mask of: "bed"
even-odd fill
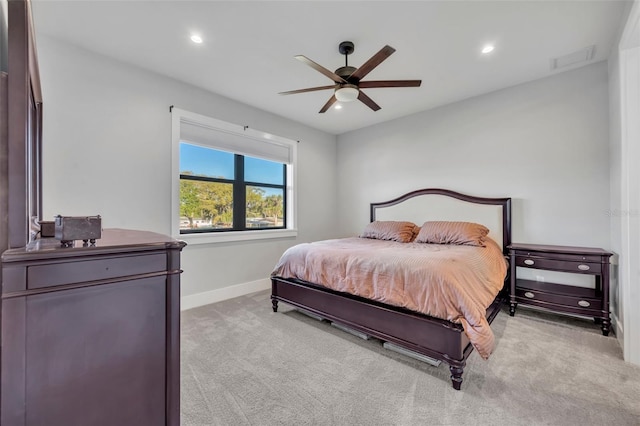
[[[280,301],[341,325],[424,356],[447,363],[450,369],[453,389],[460,390],[466,360],[475,348],[464,328],[468,330],[468,324],[430,315],[390,303],[335,289],[324,280],[322,273],[316,273],[313,280],[301,279],[291,274],[278,274],[285,269],[276,267],[272,276],[272,305],[275,313]],[[414,191],[386,202],[370,204],[370,223],[385,221],[410,221],[420,226],[426,221],[462,221],[483,224],[489,231],[489,236],[503,262],[511,239],[511,198],[486,198],[467,195],[444,189],[431,188]],[[482,321],[489,325],[497,315],[505,298],[507,277],[503,276],[496,296],[483,302]],[[356,239],[346,239],[336,242],[343,245],[357,244]],[[307,267],[317,272],[320,268]],[[286,251],[301,249],[297,246]]]

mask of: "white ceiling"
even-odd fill
[[[80,1],[34,0],[33,11],[37,32],[60,39],[113,58],[157,72],[330,133],[338,134],[558,73],[550,70],[550,58],[572,53],[591,45],[596,45],[594,59],[582,65],[607,59],[622,22],[625,6],[622,1],[367,1],[115,1]],[[358,67],[387,43],[398,50],[363,80],[406,79],[423,79],[421,88],[377,88],[364,91],[383,108],[375,113],[360,102],[345,104],[342,110],[331,109],[325,114],[317,113],[331,95],[331,90],[283,96],[277,92],[316,86],[331,85],[331,80],[295,59],[295,55],[302,54],[332,71],[345,64],[337,45],[345,39],[355,43],[355,51],[349,58],[349,64]],[[481,55],[480,50],[487,43],[495,43],[496,49],[489,55]],[[199,46],[190,41],[191,32],[199,33],[205,42]]]

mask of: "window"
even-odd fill
[[[295,236],[294,169],[296,143],[283,138],[173,108],[173,156],[174,172],[172,228],[175,236],[186,237],[190,243],[288,237]]]
[[[180,146],[180,233],[190,233],[216,231],[263,229],[284,229],[286,222],[286,164],[222,151],[181,141]]]

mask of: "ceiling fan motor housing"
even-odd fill
[[[348,81],[349,81],[348,77],[352,75],[356,70],[358,68],[350,66],[345,66],[339,68],[335,70],[335,74]]]

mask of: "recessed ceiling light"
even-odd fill
[[[199,35],[195,35],[195,34],[191,36],[191,40],[195,43],[199,44],[203,42],[203,40]]]
[[[333,108],[337,109],[341,109],[343,108],[342,105],[338,104]]]
[[[482,52],[484,54],[486,54],[492,52],[494,50],[494,46],[492,45],[487,45],[483,47]]]

